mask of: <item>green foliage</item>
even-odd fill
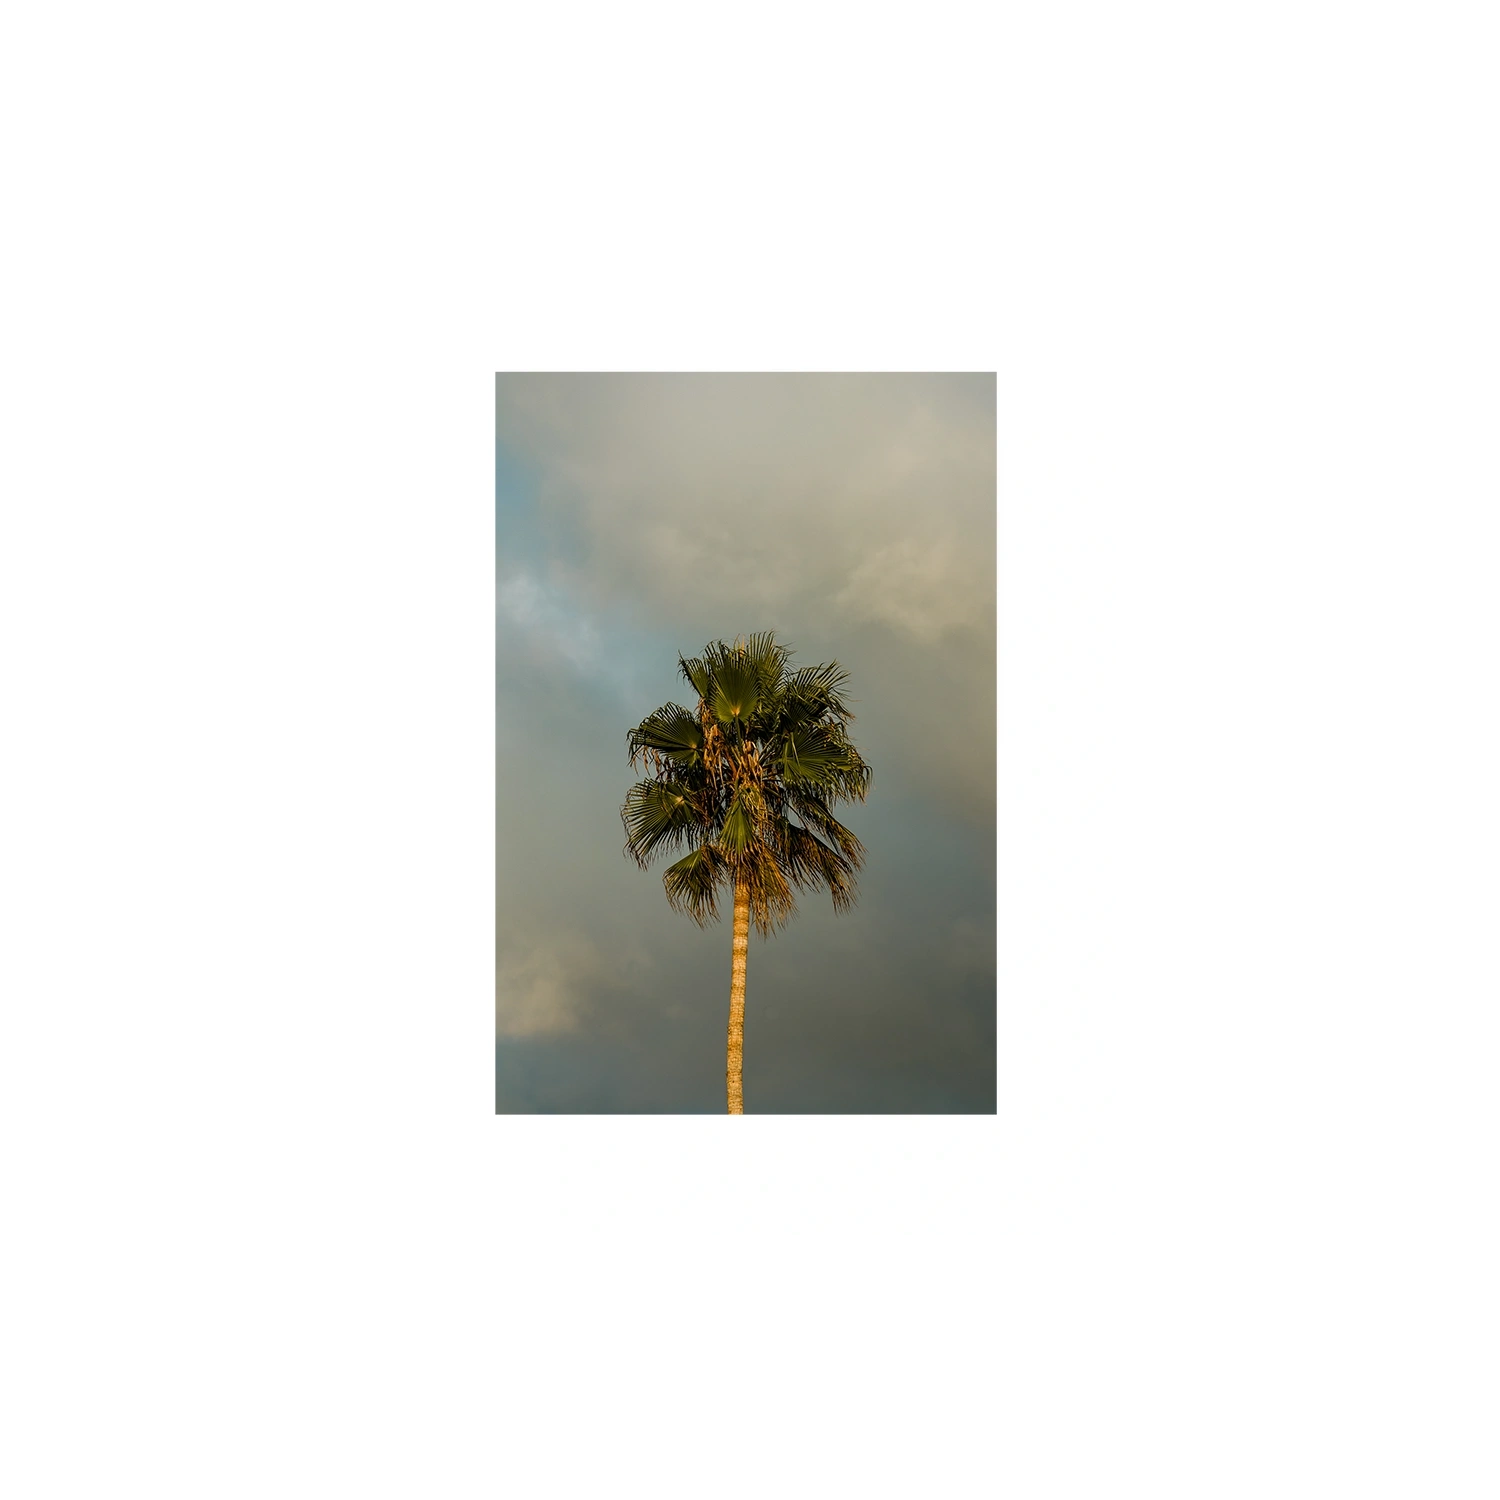
[[[711,845],[703,844],[668,868],[664,874],[664,884],[669,902],[674,909],[687,913],[701,926],[716,916],[715,897],[724,873],[722,858]]]
[[[867,797],[872,773],[846,735],[853,716],[842,697],[849,677],[836,661],[790,672],[790,651],[767,632],[710,644],[699,658],[679,658],[680,672],[697,697],[696,711],[669,702],[626,735],[631,764],[652,773],[628,792],[621,812],[627,835],[625,852],[644,868],[658,854],[690,844],[690,851],[666,870],[663,879],[669,903],[701,924],[717,918],[717,895],[737,884],[748,892],[757,929],[767,935],[795,912],[794,890],[827,889],[837,911],[850,907],[864,850],[856,836],[833,816],[831,804]]]
[[[703,743],[703,733],[694,717],[685,709],[675,704],[668,704],[655,712],[628,734],[632,765],[640,751],[649,750],[687,767],[695,764]]]
[[[729,662],[719,667],[713,674],[712,694],[709,702],[720,724],[729,726],[737,720],[742,724],[748,723],[759,701],[759,679],[751,664]]]
[[[668,780],[639,782],[627,793],[622,813],[628,835],[627,847],[644,869],[658,852],[680,846],[689,839],[697,824],[690,787]]]

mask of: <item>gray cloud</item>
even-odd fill
[[[500,440],[542,469],[541,500],[567,515],[589,543],[580,573],[604,592],[649,602],[664,618],[678,621],[708,606],[770,609],[826,604],[830,615],[864,619],[870,603],[860,572],[884,557],[884,572],[922,609],[917,629],[963,629],[993,639],[994,448],[993,378],[937,376],[557,376],[500,377]]]

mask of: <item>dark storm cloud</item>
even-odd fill
[[[755,1110],[991,1110],[994,1099],[994,384],[989,376],[507,376],[498,381],[499,949],[497,955],[497,1077],[502,1110],[722,1110],[723,1026],[728,984],[728,923],[702,931],[667,909],[658,879],[623,860],[617,807],[630,780],[623,731],[663,700],[686,697],[675,657],[741,631],[774,627],[805,663],[836,657],[851,670],[858,742],[876,769],[873,797],[847,816],[870,850],[857,909],[839,919],[814,895],[790,929],[771,942],[752,941],[746,1051],[746,1107]]]

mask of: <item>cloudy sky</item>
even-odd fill
[[[497,378],[497,1108],[502,1112],[721,1112],[730,966],[730,914],[702,931],[667,907],[657,867],[643,873],[624,857],[619,805],[633,778],[624,733],[660,703],[691,699],[676,662],[714,640],[769,628],[795,649],[794,666],[836,659],[851,672],[855,741],[875,771],[870,799],[845,811],[868,851],[855,911],[835,918],[826,894],[800,897],[800,915],[774,939],[750,938],[744,1076],[746,1112],[990,1112],[995,1103],[995,385],[992,375],[502,375]]]

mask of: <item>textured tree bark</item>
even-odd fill
[[[735,888],[731,995],[728,1026],[726,1079],[728,1114],[744,1113],[742,1077],[744,1003],[745,996],[749,924],[749,893],[737,882]]]

